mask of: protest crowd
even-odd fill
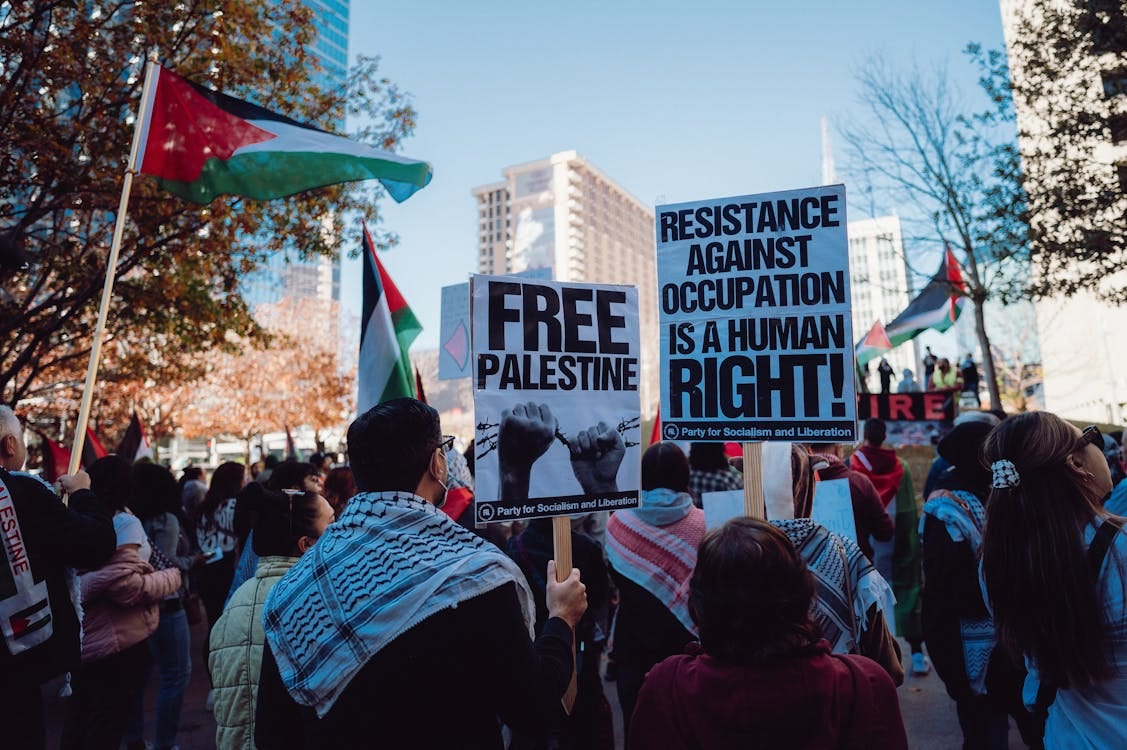
[[[237,462],[173,469],[143,451],[137,414],[118,450],[87,456],[90,412],[133,175],[158,178],[160,188],[203,206],[222,194],[264,202],[350,181],[375,179],[399,202],[431,182],[430,164],[341,137],[181,77],[152,57],[148,62],[72,451],[47,473],[51,442],[43,435],[40,460],[29,464],[24,415],[0,404],[0,750],[41,750],[51,736],[62,750],[168,750],[179,746],[189,682],[205,673],[216,748],[294,750],[374,747],[513,750],[863,749],[912,747],[897,688],[911,680],[942,681],[967,750],[1122,748],[1127,731],[1127,478],[1118,436],[1038,410],[1013,414],[983,408],[977,362],[925,353],[920,380],[907,368],[900,379],[882,352],[957,318],[969,295],[949,246],[937,274],[901,314],[854,345],[844,184],[657,207],[656,252],[658,362],[643,362],[639,286],[526,275],[479,275],[449,291],[461,302],[461,366],[474,391],[473,435],[467,444],[445,431],[407,354],[420,325],[381,263],[366,225],[358,402],[339,453],[275,456]],[[642,438],[643,391],[657,384],[660,404],[648,442]],[[900,447],[910,431],[927,455],[915,472]],[[49,690],[61,695],[62,719],[48,720]],[[878,358],[879,393],[868,389],[868,362]]]
[[[1125,573],[1127,541],[1104,499],[1119,496],[1098,429],[1081,430],[1048,413],[965,412],[939,442],[920,504],[908,465],[884,444],[885,422],[869,418],[858,446],[792,444],[786,497],[792,517],[766,522],[743,516],[707,532],[700,496],[714,487],[741,487],[744,476],[719,444],[656,442],[643,453],[640,505],[597,518],[572,516],[573,571],[557,580],[550,519],[475,526],[470,503],[447,503],[453,493],[473,494],[474,477],[432,408],[414,399],[396,399],[367,410],[348,429],[348,463],[277,461],[269,468],[223,463],[207,477],[192,467],[178,479],[163,465],[111,455],[51,486],[21,471],[27,453],[17,415],[0,406],[0,516],[18,593],[3,606],[20,607],[23,627],[5,629],[3,708],[8,747],[44,747],[42,684],[68,673],[63,748],[174,747],[192,648],[205,653],[219,748],[364,747],[378,726],[381,741],[397,747],[612,748],[615,738],[607,692],[613,687],[622,711],[626,747],[909,747],[895,691],[908,673],[937,672],[956,708],[967,748],[1005,748],[1010,718],[1027,747],[1113,747],[1127,721]],[[847,478],[858,536],[845,538],[809,518],[816,486]],[[209,641],[190,644],[188,620],[206,618]],[[155,706],[142,705],[149,679],[159,681]],[[569,713],[560,702],[575,674],[575,700]],[[146,744],[146,711],[156,734]],[[893,631],[912,647],[904,655]]]

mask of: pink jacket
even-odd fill
[[[135,547],[118,548],[104,566],[80,575],[83,606],[82,661],[87,662],[104,658],[141,642],[154,632],[159,620],[159,602],[178,590],[181,582],[179,570],[174,568],[155,572],[151,565],[141,559]]]

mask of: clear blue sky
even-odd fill
[[[993,48],[1002,46],[1000,13],[996,0],[875,0],[783,2],[627,2],[574,0],[550,5],[506,0],[384,3],[351,0],[350,54],[380,54],[382,72],[412,95],[419,114],[417,131],[401,151],[434,165],[434,182],[400,206],[387,199],[382,208],[385,227],[400,234],[401,244],[381,258],[425,328],[414,348],[437,347],[441,286],[464,281],[476,268],[476,214],[470,188],[501,179],[501,168],[573,148],[645,203],[683,201],[819,184],[821,175],[820,117],[845,120],[857,113],[854,77],[869,56],[881,54],[897,65],[943,65],[969,97],[974,94],[975,75],[960,51],[971,40]],[[360,309],[360,263],[346,259],[341,300],[351,310]],[[834,140],[839,179],[845,182],[843,145]],[[854,204],[854,218],[866,211]]]

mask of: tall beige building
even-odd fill
[[[507,274],[543,270],[557,280],[636,285],[639,291],[641,342],[640,385],[643,414],[651,415],[656,409],[658,393],[658,342],[653,209],[632,195],[574,151],[564,151],[540,160],[503,168],[503,180],[472,189],[478,209],[478,272],[485,274]]]

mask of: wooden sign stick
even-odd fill
[[[571,525],[569,516],[557,516],[552,519],[553,523],[554,558],[556,565],[557,582],[564,582],[570,574],[573,567],[572,558]],[[570,682],[561,700],[565,712],[569,717],[572,713],[577,693],[577,681],[574,633],[573,634],[573,669]]]
[[[763,444],[759,442],[742,442],[744,485],[745,515],[760,520],[766,520],[765,503],[763,488],[763,475],[762,454]]]

